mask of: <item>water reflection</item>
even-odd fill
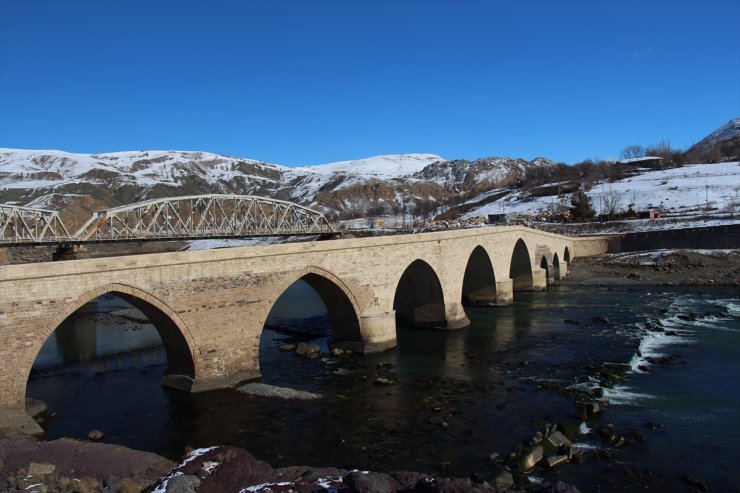
[[[93,318],[81,317],[70,317],[63,322],[54,332],[54,340],[57,352],[63,364],[72,364],[87,363],[94,359],[97,355],[97,320]]]
[[[82,366],[94,371],[102,371],[134,367],[139,368],[167,363],[161,339],[156,329],[141,312],[120,298],[106,295],[86,304],[63,321],[43,345],[34,363],[34,370]]]

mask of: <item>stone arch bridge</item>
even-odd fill
[[[263,326],[274,303],[289,286],[301,278],[312,286],[326,303],[333,329],[331,344],[358,352],[375,352],[395,347],[397,325],[459,330],[469,324],[463,305],[501,305],[511,303],[517,291],[540,290],[567,274],[567,266],[574,254],[574,239],[518,226],[513,226],[303,243],[78,260],[63,262],[0,266],[0,411],[8,416],[22,412],[30,370],[43,343],[68,316],[100,295],[112,293],[128,301],[147,315],[159,332],[167,352],[168,368],[162,384],[194,392],[228,386],[259,376],[259,344]]]

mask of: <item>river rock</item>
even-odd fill
[[[582,408],[584,412],[587,416],[593,416],[602,412],[605,410],[607,401],[603,400],[593,400],[579,403]]]
[[[196,493],[196,487],[200,486],[201,482],[197,476],[193,475],[179,475],[171,478],[167,483],[165,491],[167,493]]]
[[[297,345],[293,344],[283,344],[278,347],[279,352],[291,352],[295,351]]]
[[[578,423],[568,422],[562,422],[558,425],[558,429],[568,438],[572,440],[579,435],[579,430],[580,426]]]
[[[323,398],[320,394],[288,388],[254,382],[239,386],[236,390],[241,393],[262,397],[286,399],[311,400]]]
[[[515,484],[513,476],[509,471],[505,470],[496,475],[492,482],[494,486],[498,487],[507,488],[514,488]]]
[[[532,469],[543,457],[543,447],[539,445],[532,448],[523,455],[520,461],[520,469],[523,471],[528,471]]]
[[[569,463],[568,455],[554,455],[546,459],[547,465],[551,469],[563,464]]]
[[[120,492],[123,488],[123,483],[116,475],[110,475],[104,480],[105,492],[111,492],[109,493]]]
[[[342,478],[344,484],[348,486],[350,493],[388,493],[396,490],[392,486],[390,481],[381,473],[353,471],[349,473]]]
[[[561,481],[557,481],[554,485],[550,485],[542,491],[549,493],[580,493],[580,490],[574,486]]]
[[[664,425],[660,423],[651,422],[647,422],[644,426],[648,429],[653,430],[660,429],[664,428]]]
[[[688,474],[683,474],[685,475],[681,475],[681,479],[683,479],[687,483],[696,488],[702,491],[709,491],[708,485],[703,481],[695,477]]]
[[[54,473],[56,466],[53,464],[45,462],[31,462],[28,468],[28,474],[32,476],[37,476],[48,475]]]
[[[103,439],[104,438],[104,434],[102,431],[98,430],[93,430],[89,432],[87,436],[89,440],[94,441],[99,441]]]
[[[395,385],[395,381],[394,380],[382,377],[379,377],[375,379],[374,384],[384,386],[388,386]]]
[[[586,461],[586,457],[584,453],[580,452],[573,452],[570,459],[573,463],[578,464],[580,465],[585,463]]]
[[[566,449],[570,448],[571,444],[570,440],[563,435],[560,431],[556,431],[551,433],[547,440],[549,442],[555,447],[559,450]]]
[[[321,350],[319,346],[313,343],[300,342],[296,349],[295,354],[309,358],[315,358],[320,354]]]

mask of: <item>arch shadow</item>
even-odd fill
[[[518,239],[512,252],[509,276],[513,282],[513,291],[532,291],[534,287],[533,280],[533,273],[530,254],[528,249],[525,243],[522,239]]]
[[[105,294],[114,294],[138,309],[146,316],[157,331],[165,349],[168,367],[162,380],[162,385],[180,390],[191,391],[196,375],[196,364],[193,356],[195,345],[194,340],[186,325],[176,313],[164,302],[144,291],[129,285],[114,283],[110,283],[99,287],[85,293],[64,307],[50,322],[43,330],[44,342],[72,315],[84,305]],[[27,382],[33,362],[31,362],[26,377]],[[39,355],[37,350],[34,360]]]
[[[464,306],[492,306],[496,304],[497,295],[495,274],[488,254],[483,247],[477,245],[470,255],[466,267],[463,280],[461,301]]]
[[[543,255],[540,262],[540,268],[544,270],[545,274],[546,284],[550,285],[553,279],[552,274],[553,276],[553,272],[550,268],[550,265],[548,261],[547,256]]]
[[[328,271],[317,267],[310,267],[295,273],[282,283],[276,291],[278,295],[269,305],[261,320],[265,322],[280,296],[291,286],[300,280],[306,282],[319,295],[327,310],[331,325],[331,337],[329,342],[330,346],[362,352],[363,342],[359,318],[360,308],[354,295],[344,282]]]
[[[557,281],[561,279],[561,275],[559,258],[557,253],[555,253],[554,252],[552,261],[553,271],[553,278],[556,282]]]
[[[570,263],[571,261],[571,257],[569,248],[566,246],[564,250],[563,259],[566,263]]]
[[[394,298],[393,307],[396,313],[397,326],[424,328],[447,328],[443,291],[438,276],[432,267],[422,260],[416,259],[404,271],[398,282]]]

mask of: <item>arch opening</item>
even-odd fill
[[[395,293],[393,307],[396,313],[396,322],[398,326],[425,328],[443,328],[447,326],[443,293],[440,281],[434,270],[428,263],[417,259],[408,266],[400,278]]]
[[[195,376],[194,362],[189,344],[176,323],[161,309],[133,294],[112,290],[83,303],[58,325],[47,339],[36,357],[34,368],[68,365],[93,365],[104,370],[125,367],[128,363],[120,361],[118,357],[126,357],[132,366],[147,366],[166,363],[163,384],[179,388],[174,379],[178,376],[193,380]],[[162,353],[158,356],[152,356],[158,351]]]
[[[546,284],[549,285],[553,282],[553,278],[551,277],[552,273],[546,256],[543,255],[540,262],[540,268],[544,270],[545,272],[545,276]]]
[[[178,324],[162,309],[130,292],[101,290],[80,301],[73,311],[60,315],[61,322],[55,322],[49,327],[51,332],[37,354],[28,375],[25,391],[26,397],[43,401],[58,416],[48,423],[47,438],[66,436],[84,437],[92,428],[105,429],[106,434],[121,436],[130,424],[130,417],[154,402],[158,403],[170,399],[161,386],[190,391],[195,378],[195,365],[189,343]],[[163,416],[155,415],[140,422],[142,428],[158,427]],[[146,446],[147,439],[140,437],[127,437],[125,444]]]
[[[560,264],[557,252],[553,254],[553,259],[552,263],[553,267],[553,277],[555,281],[559,280],[561,279]]]
[[[468,260],[465,271],[462,288],[462,304],[466,306],[490,306],[495,305],[497,300],[496,283],[493,267],[487,252],[481,246],[477,246],[471,254]]]
[[[564,250],[564,253],[563,258],[566,263],[570,263],[571,259],[569,248],[566,246]]]
[[[512,254],[509,275],[513,282],[513,291],[532,291],[534,286],[533,281],[533,275],[530,255],[527,246],[523,240],[519,239],[516,243]]]
[[[302,276],[287,287],[272,306],[266,319],[260,342],[260,366],[264,373],[272,371],[269,367],[277,357],[272,350],[277,346],[294,346],[302,342],[313,342],[324,352],[331,348],[338,348],[358,351],[362,351],[362,341],[359,320],[356,309],[347,293],[333,280],[313,272]]]

